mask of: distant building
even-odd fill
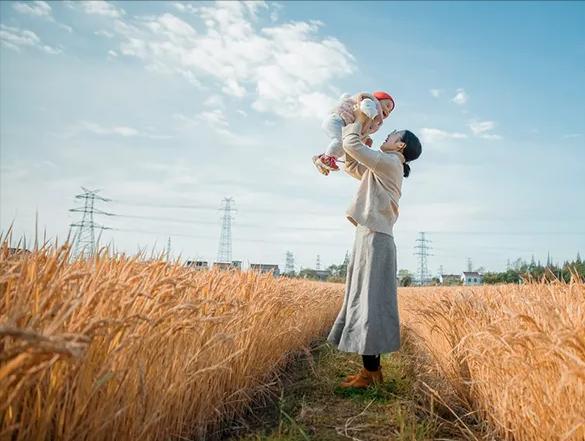
[[[330,276],[331,275],[330,271],[326,270],[315,270],[315,273],[319,280],[322,281],[327,280]]]
[[[213,268],[218,268],[223,270],[236,269],[241,270],[241,261],[233,261],[231,262],[214,262],[213,264]]]
[[[209,269],[209,263],[206,261],[188,261],[184,264],[188,267],[195,268],[193,269],[205,270]]]
[[[461,284],[462,280],[461,275],[453,274],[441,274],[439,277],[439,281],[441,285],[457,285]]]
[[[257,271],[265,273],[271,273],[275,276],[279,276],[280,274],[279,266],[274,264],[250,264],[250,270],[255,271]]]
[[[460,277],[461,282],[462,280],[463,285],[482,285],[483,283],[483,275],[482,275],[478,272],[463,272],[461,276]]]

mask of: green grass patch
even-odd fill
[[[349,374],[356,374],[362,367],[359,354],[340,352],[324,340],[318,340],[305,354],[293,360],[279,376],[278,387],[269,403],[256,406],[247,414],[234,421],[223,433],[222,441],[332,441],[353,439],[362,441],[389,440],[419,441],[428,440],[460,440],[473,439],[457,433],[449,422],[424,409],[421,398],[417,393],[413,376],[413,367],[408,365],[408,359],[399,353],[383,354],[381,360],[384,383],[367,389],[341,388],[338,384]]]

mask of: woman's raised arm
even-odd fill
[[[359,120],[354,123],[346,125],[342,130],[342,145],[346,155],[357,161],[362,165],[370,169],[374,170],[382,154],[380,151],[373,150],[361,142],[362,124]]]
[[[361,180],[362,177],[367,168],[354,159],[351,155],[346,152],[345,157],[345,163],[344,170],[351,176],[359,180]]]

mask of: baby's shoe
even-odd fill
[[[320,156],[321,158],[321,155],[317,155],[312,157],[312,160],[318,171],[324,175],[328,175],[330,171],[321,161]]]
[[[324,168],[329,171],[338,171],[339,169],[336,163],[336,158],[325,154],[321,154],[313,158],[315,165],[319,168]]]

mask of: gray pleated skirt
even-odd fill
[[[359,225],[356,230],[353,252],[348,266],[344,300],[340,311],[326,340],[336,346],[339,351],[354,352],[364,355],[373,355],[396,351],[400,348],[400,330],[397,297],[396,262],[396,249],[393,237],[387,234],[373,231],[366,227]]]

